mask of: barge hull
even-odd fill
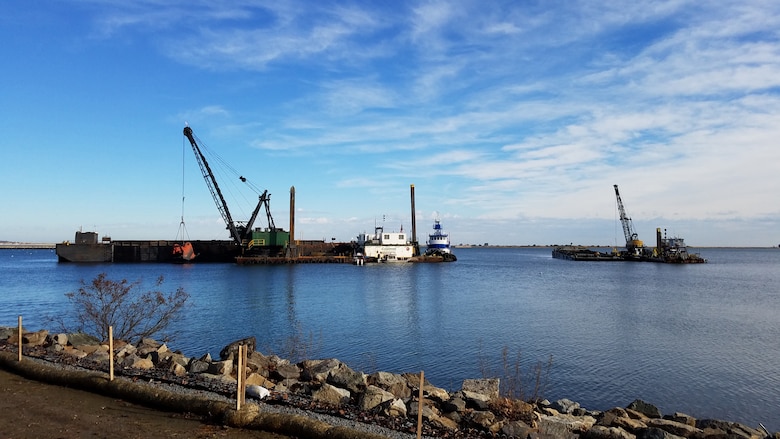
[[[173,253],[174,245],[180,242],[174,241],[158,240],[154,241],[140,240],[114,240],[109,243],[95,244],[76,244],[62,243],[55,246],[59,262],[100,263],[106,262],[127,263],[145,262],[160,263],[170,263],[181,262]],[[194,262],[234,262],[236,257],[240,255],[240,248],[231,241],[191,241],[196,254]]]

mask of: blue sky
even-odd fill
[[[434,1],[356,2],[144,0],[129,2],[82,0],[43,3],[12,0],[0,2],[1,103],[0,138],[1,193],[0,240],[39,242],[67,241],[79,227],[122,239],[176,239],[183,216],[189,239],[229,239],[226,229],[181,131],[187,122],[206,147],[254,185],[271,193],[271,209],[276,225],[288,229],[290,186],[296,187],[296,237],[346,241],[384,221],[386,230],[411,229],[410,185],[415,184],[418,234],[427,233],[437,213],[455,243],[528,244],[623,244],[612,184],[616,184],[641,239],[653,243],[656,226],[682,237],[692,246],[776,246],[780,241],[780,147],[780,3],[773,1]],[[249,185],[236,185],[236,199],[227,200],[235,220],[248,219],[257,195],[237,195]],[[226,188],[238,179],[218,176]]]

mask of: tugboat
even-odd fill
[[[429,234],[429,238],[427,242],[427,250],[431,251],[435,250],[442,253],[451,253],[449,235],[443,230],[439,218],[434,219],[433,233]]]
[[[426,242],[427,249],[425,253],[419,257],[413,258],[412,262],[453,262],[457,260],[456,256],[451,252],[449,235],[442,228],[439,218],[437,217],[434,221],[433,232],[429,234],[429,238]]]

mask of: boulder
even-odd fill
[[[85,345],[96,345],[101,342],[94,336],[83,333],[72,333],[68,335],[68,340],[71,345],[75,347]]]
[[[169,372],[173,373],[176,376],[180,376],[178,377],[184,376],[188,373],[185,367],[180,364],[176,362],[172,362],[168,368]]]
[[[489,430],[491,426],[495,423],[496,418],[495,414],[490,411],[475,411],[470,414],[469,419],[472,424],[480,428],[485,430]]]
[[[626,417],[616,418],[611,426],[620,427],[631,432],[636,433],[647,428],[647,424],[644,422],[639,420]]]
[[[500,431],[504,436],[519,438],[526,438],[530,436],[534,431],[530,426],[521,421],[510,421],[503,424]]]
[[[405,404],[402,399],[394,399],[384,402],[375,408],[375,410],[387,416],[392,417],[406,418],[407,414],[407,408]]]
[[[437,408],[433,406],[428,402],[424,401],[422,409],[422,419],[430,421],[440,418],[440,413]],[[417,419],[419,410],[419,404],[417,400],[413,400],[409,402],[407,409],[408,409],[408,416],[413,419]]]
[[[616,419],[623,418],[628,418],[628,415],[625,409],[617,407],[602,412],[598,418],[597,425],[609,427],[613,425]]]
[[[703,430],[707,429],[715,431],[719,431],[729,435],[750,438],[764,438],[767,434],[738,423],[719,420],[705,419],[703,420],[697,420],[695,424],[696,428]]]
[[[341,363],[337,368],[331,370],[326,381],[327,383],[350,391],[354,393],[360,393],[366,389],[367,381],[366,375],[361,372],[357,372],[348,367],[346,364]]]
[[[277,380],[297,380],[301,377],[301,372],[297,366],[293,364],[282,364],[275,368],[271,376]]]
[[[256,347],[256,338],[253,336],[238,340],[233,342],[225,346],[220,352],[220,358],[223,360],[230,360],[234,359],[238,351],[238,346],[243,345],[247,346],[247,356],[250,352],[254,352]]]
[[[256,385],[264,387],[271,389],[274,388],[274,383],[270,381],[261,375],[257,373],[250,373],[247,377],[246,381],[247,385]]]
[[[473,408],[479,410],[484,410],[488,408],[490,400],[488,396],[483,394],[467,391],[461,391],[460,393],[465,398],[466,404],[468,408]]]
[[[499,398],[500,379],[496,378],[491,378],[489,379],[467,379],[463,381],[461,390],[486,395],[490,402]]]
[[[73,357],[79,359],[86,357],[88,354],[85,352],[72,346],[69,346],[64,349],[63,350],[64,355],[65,354]]]
[[[204,373],[208,371],[210,366],[210,362],[204,361],[201,359],[191,359],[187,367],[187,368],[190,373],[197,374]]]
[[[319,389],[313,392],[312,397],[313,400],[333,406],[340,406],[349,403],[351,394],[348,390],[336,387],[325,382]]]
[[[637,435],[638,439],[683,439],[682,437],[678,436],[657,428],[648,428],[640,431]],[[715,438],[722,439],[728,436],[723,436],[717,435]]]
[[[393,394],[385,390],[370,384],[363,393],[359,396],[358,406],[361,410],[368,411],[387,401],[391,401],[395,399]]]
[[[56,345],[67,346],[68,344],[68,335],[64,333],[58,333],[60,334],[55,334],[52,338],[53,343],[58,344]]]
[[[36,346],[40,346],[44,345],[47,339],[48,334],[48,330],[41,330],[36,332],[23,333],[22,339],[22,343],[26,345]]]
[[[130,344],[126,344],[116,351],[115,356],[116,354],[117,359],[122,359],[127,356],[133,354],[137,353],[137,349],[134,345]]]
[[[678,412],[673,413],[675,414],[664,416],[665,420],[666,419],[685,424],[691,426],[695,427],[696,423],[696,419],[689,415]]]
[[[101,349],[98,349],[87,355],[86,359],[87,359],[96,363],[108,362],[110,358],[107,347],[103,350],[101,346]]]
[[[247,367],[254,372],[256,372],[262,375],[266,378],[270,376],[269,371],[271,367],[271,363],[270,359],[259,352],[254,351],[248,353],[247,360]]]
[[[539,421],[539,430],[543,432],[548,432],[554,435],[558,434],[562,432],[575,433],[579,434],[592,428],[596,424],[596,419],[590,416],[575,416],[567,414],[560,414],[556,416],[541,415]]]
[[[397,398],[409,398],[412,393],[405,378],[402,375],[385,372],[377,372],[368,376],[368,383],[383,389],[391,393]]]
[[[690,437],[697,433],[701,433],[702,431],[693,426],[669,420],[656,418],[651,418],[645,422],[648,427],[657,428],[678,436],[685,437]]]
[[[426,385],[423,390],[425,395],[429,398],[437,400],[439,402],[443,402],[450,399],[449,391],[448,393],[445,389]]]
[[[618,427],[607,427],[600,425],[596,425],[581,435],[581,439],[635,439],[636,436]]]
[[[431,423],[437,427],[452,431],[456,431],[459,429],[459,425],[456,421],[444,416],[440,416],[430,420]]]
[[[153,368],[154,364],[150,358],[143,358],[135,357],[134,360],[130,366],[135,369],[148,370]]]
[[[301,379],[305,381],[310,381],[322,383],[326,382],[326,381],[333,370],[337,369],[342,363],[336,359],[326,359],[324,360],[306,360],[301,363],[302,369]]]
[[[17,328],[9,327],[0,327],[0,340],[7,340],[11,344],[16,344],[18,341],[17,332]],[[24,334],[24,327],[23,332]]]
[[[573,414],[574,410],[580,408],[580,404],[576,402],[572,401],[568,399],[561,399],[552,403],[551,407],[561,413],[568,414]]]
[[[444,413],[459,412],[463,412],[466,408],[466,402],[463,398],[456,394],[447,401],[441,404],[441,408]]]
[[[233,368],[233,362],[229,360],[224,361],[211,362],[208,366],[207,373],[215,375],[221,375],[228,376],[232,374]]]
[[[661,418],[662,416],[660,410],[655,406],[639,399],[637,399],[627,406],[627,409],[633,410],[642,414],[650,418]]]

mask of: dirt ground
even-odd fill
[[[210,424],[196,416],[158,411],[116,399],[74,389],[29,380],[0,369],[0,438],[14,439],[27,438],[114,438],[118,439],[151,438],[169,438],[290,439],[285,436],[256,431],[231,428]]]

